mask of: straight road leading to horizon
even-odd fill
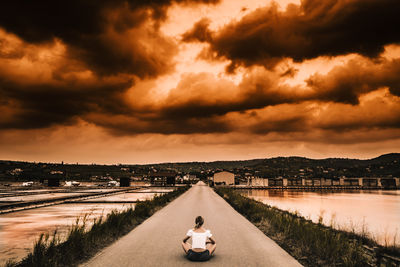
[[[114,266],[206,266],[280,266],[284,267],[301,266],[298,262],[245,218],[237,212],[208,186],[201,182],[152,216],[125,236],[99,253],[83,266],[109,267]],[[202,215],[205,220],[204,228],[210,229],[217,243],[215,254],[208,262],[195,263],[187,260],[181,246],[181,242],[189,228],[193,228],[195,216]]]

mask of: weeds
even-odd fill
[[[100,249],[110,244],[120,237],[126,234],[150,216],[156,211],[186,191],[190,187],[184,187],[159,196],[155,196],[152,200],[141,201],[137,203],[134,209],[131,207],[121,212],[113,211],[105,217],[101,217],[93,220],[91,227],[87,226],[88,216],[85,216],[81,219],[78,218],[75,223],[70,229],[66,237],[62,241],[56,231],[51,236],[42,233],[35,243],[31,253],[19,263],[9,262],[5,266],[12,267],[40,267],[75,266],[89,258]]]

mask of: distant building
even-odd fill
[[[249,185],[254,186],[266,186],[270,185],[268,183],[268,179],[265,178],[253,177],[249,180],[252,182],[250,182],[251,184]]]
[[[15,169],[10,171],[10,174],[13,175],[18,175],[23,172],[23,170],[19,168],[15,168]]]
[[[222,171],[214,174],[214,183],[218,185],[218,184],[233,185],[235,184],[235,175],[232,173],[226,171]]]
[[[60,179],[58,178],[49,178],[47,181],[47,185],[50,187],[59,187],[60,185]]]
[[[176,181],[176,176],[178,175],[174,172],[165,171],[162,171],[158,172],[153,172],[149,174],[149,176],[151,184],[156,185],[175,185]]]
[[[30,182],[24,182],[23,181],[22,186],[29,187],[33,186],[34,182],[33,184],[33,181],[28,181]]]
[[[183,176],[183,180],[190,181],[196,180],[197,179],[196,175],[191,174],[187,174]]]
[[[120,177],[120,186],[123,187],[129,187],[131,182],[131,178],[129,177]]]

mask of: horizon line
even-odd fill
[[[303,158],[313,160],[320,160],[337,159],[360,160],[370,160],[378,158],[382,156],[394,154],[400,154],[400,152],[389,152],[391,153],[386,153],[370,158],[359,158],[337,157],[315,158],[300,156],[295,156],[297,155],[289,156],[280,156],[260,158],[241,159],[233,160],[224,160],[202,161],[178,161],[164,162],[142,163],[97,163],[91,162],[93,163],[83,163],[79,161],[75,163],[71,162],[66,162],[62,161],[56,162],[34,161],[15,160],[7,159],[0,159],[0,162],[20,162],[24,163],[47,164],[54,164],[77,165],[103,165],[107,166],[130,165],[152,165],[173,164],[177,164],[200,163],[204,163],[227,162],[238,162],[243,161],[262,160],[266,159],[285,158]]]

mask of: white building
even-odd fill
[[[196,175],[191,174],[187,174],[183,176],[183,180],[189,181],[193,181],[197,179]]]
[[[217,184],[234,185],[235,183],[234,174],[229,172],[223,171],[214,174],[214,183]]]
[[[266,186],[270,185],[268,183],[268,179],[264,178],[254,177],[250,180],[251,182],[250,186]]]

